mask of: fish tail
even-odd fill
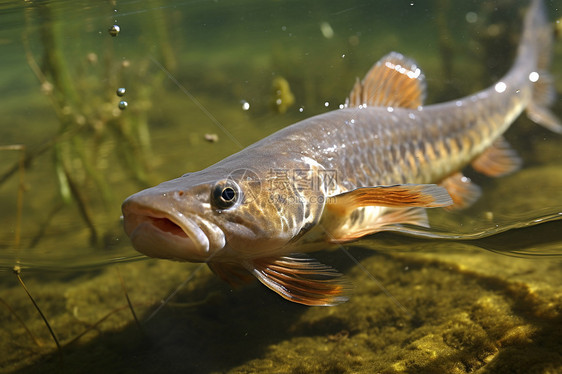
[[[549,108],[554,102],[556,98],[556,92],[553,79],[549,72],[552,56],[552,49],[554,34],[554,29],[548,20],[545,6],[543,0],[532,0],[524,22],[524,29],[521,42],[519,48],[515,67],[528,65],[530,58],[533,63],[533,67],[529,72],[529,69],[525,69],[529,74],[528,78],[532,83],[533,87],[531,100],[527,106],[526,111],[528,118],[537,123],[554,132],[562,134],[562,124],[558,118],[553,114]]]

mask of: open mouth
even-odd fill
[[[187,216],[170,207],[168,211],[157,210],[132,201],[126,201],[122,206],[125,231],[130,238],[135,249],[142,253],[151,257],[171,259],[186,261],[204,261],[209,255],[210,244],[209,239],[203,229],[208,229],[209,225],[202,219],[195,216]]]
[[[147,218],[155,227],[164,232],[184,238],[188,238],[188,236],[181,227],[176,224],[168,218],[163,218],[153,217],[147,216]]]

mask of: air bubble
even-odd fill
[[[120,31],[120,27],[118,25],[114,25],[108,30],[109,34],[113,37],[116,37],[119,33]]]
[[[128,106],[128,102],[126,101],[120,101],[118,105],[119,109],[123,110],[127,108]]]
[[[119,87],[116,91],[117,96],[121,97],[125,95],[126,91],[126,89],[122,87],[120,89]]]

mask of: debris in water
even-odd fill
[[[97,64],[98,60],[98,55],[95,53],[92,52],[87,54],[86,58],[88,62],[89,63],[93,65]]]
[[[331,26],[328,22],[322,22],[320,25],[320,29],[322,34],[326,39],[330,39],[334,36],[334,32]]]
[[[207,141],[211,143],[214,143],[218,141],[219,139],[218,135],[216,134],[212,134],[208,133],[204,135],[204,139]]]
[[[272,106],[275,111],[281,114],[285,113],[288,108],[294,104],[295,99],[288,82],[285,78],[281,77],[277,77],[273,80],[272,85],[273,97],[271,101]]]

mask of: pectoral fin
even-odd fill
[[[342,275],[334,269],[315,260],[299,254],[275,258],[266,258],[254,260],[246,264],[247,269],[258,278],[263,284],[289,301],[311,306],[329,306],[339,304],[348,300],[351,292],[351,285]]]
[[[333,214],[338,214],[345,215],[354,210],[360,207],[372,206],[389,207],[441,207],[451,205],[453,201],[445,189],[433,184],[406,184],[402,185],[380,186],[360,188],[330,197],[326,205],[326,209]]]
[[[381,231],[391,231],[403,224],[408,224],[429,227],[427,216],[423,208],[440,207],[451,205],[453,201],[444,188],[436,185],[429,184],[419,185],[407,185],[381,186],[355,189],[329,198],[319,224],[325,231],[330,243],[341,243],[357,239]],[[358,212],[357,208],[365,208]]]
[[[382,231],[395,231],[400,228],[405,224],[409,224],[428,228],[429,224],[426,212],[424,208],[398,208],[394,209],[390,209],[384,214],[373,221],[365,224],[360,224],[352,225],[339,230],[332,231],[328,240],[331,243],[343,243],[355,240],[367,235]]]

